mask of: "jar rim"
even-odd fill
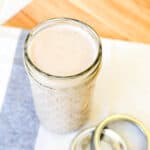
[[[24,47],[24,56],[25,58],[32,67],[41,74],[46,77],[48,77],[58,79],[73,79],[81,76],[85,74],[90,71],[93,67],[97,67],[93,70],[95,70],[99,67],[98,63],[99,64],[101,63],[102,55],[102,48],[100,39],[96,31],[89,25],[79,20],[70,18],[60,17],[62,18],[52,18],[40,23],[29,32],[25,40]],[[98,50],[97,55],[95,59],[91,65],[84,70],[76,74],[64,76],[62,76],[50,74],[42,70],[33,63],[28,54],[28,49],[29,43],[31,39],[36,33],[41,31],[42,30],[46,28],[52,23],[62,23],[60,22],[65,22],[65,23],[69,22],[76,23],[83,26],[87,28],[87,31],[93,35],[97,43],[97,46]]]

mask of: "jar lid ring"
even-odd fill
[[[147,139],[147,143],[148,149],[146,150],[150,150],[150,133],[149,131],[142,122],[133,117],[126,115],[113,115],[109,117],[108,117],[101,122],[97,127],[95,131],[95,132],[94,136],[93,141],[95,148],[95,150],[102,150],[101,147],[99,138],[103,133],[104,128],[108,126],[108,124],[113,123],[111,122],[122,121],[127,121],[133,124],[138,127],[143,134]]]

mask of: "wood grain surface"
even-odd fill
[[[118,39],[122,39],[132,41],[136,41],[141,42],[150,43],[150,0],[33,0],[31,4],[30,4],[10,20],[4,25],[26,28],[30,29],[40,22],[46,19],[56,17],[69,17],[79,19],[89,24],[98,32],[100,36],[109,38]]]

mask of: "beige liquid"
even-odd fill
[[[97,54],[97,48],[94,40],[88,32],[80,28],[74,27],[72,25],[66,24],[61,25],[57,24],[59,25],[50,26],[49,28],[45,29],[37,34],[32,41],[31,48],[30,46],[29,56],[34,64],[40,69],[45,72],[52,75],[61,76],[68,76],[72,75],[77,74],[85,70],[90,66],[91,66],[95,59]]]

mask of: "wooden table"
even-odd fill
[[[74,18],[79,19],[91,25],[98,32],[100,36],[111,38],[120,39],[150,43],[150,0],[33,0],[31,4],[30,4],[24,9],[14,17],[6,23],[6,25],[20,27],[25,28],[29,28],[29,29],[33,27],[40,22],[48,18],[59,17],[70,17]]]

